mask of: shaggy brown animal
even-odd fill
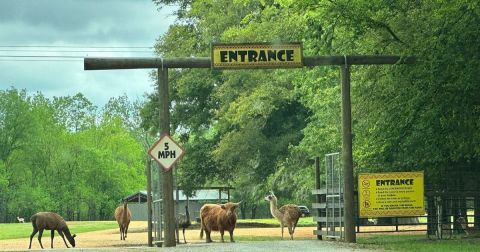
[[[278,209],[277,206],[277,198],[271,190],[270,195],[265,197],[265,200],[270,201],[270,209],[272,216],[276,218],[280,223],[281,226],[282,240],[284,236],[284,226],[287,225],[289,233],[291,237],[291,240],[293,240],[293,236],[296,226],[301,215],[300,209],[297,205],[289,204],[285,205]]]
[[[75,234],[72,236],[66,223],[64,219],[59,215],[55,213],[49,212],[40,212],[33,215],[30,220],[32,221],[33,231],[30,237],[30,243],[29,248],[31,250],[32,240],[36,233],[39,232],[38,239],[42,249],[44,248],[41,241],[42,235],[44,230],[51,230],[51,248],[53,248],[54,231],[56,230],[62,238],[67,248],[70,248],[65,240],[64,233],[72,247],[75,247],[75,242],[74,238],[77,236]]]
[[[227,230],[230,235],[230,241],[234,242],[233,234],[236,224],[237,219],[235,211],[240,203],[233,203],[229,202],[224,204],[205,204],[200,210],[201,229],[200,238],[203,238],[203,231],[205,230],[207,243],[212,242],[210,234],[212,230],[215,231],[219,231],[221,235],[221,242],[224,242],[224,231]]]
[[[127,235],[129,224],[131,220],[131,213],[129,209],[128,210],[128,205],[127,201],[124,201],[122,206],[117,207],[115,211],[115,218],[119,226],[120,232],[120,239],[124,241],[127,237]]]

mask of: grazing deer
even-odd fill
[[[59,215],[55,213],[49,212],[41,212],[34,214],[31,218],[32,225],[34,230],[30,236],[30,242],[29,249],[31,249],[32,239],[38,231],[38,239],[41,247],[43,250],[43,246],[41,241],[42,235],[44,230],[51,230],[51,248],[53,248],[54,231],[56,230],[62,238],[67,248],[69,248],[64,236],[65,235],[72,246],[75,247],[75,242],[74,238],[77,236],[75,234],[72,236],[66,223],[64,219]]]
[[[18,222],[20,223],[24,223],[25,222],[24,218],[20,217],[16,216],[18,217],[16,217]]]

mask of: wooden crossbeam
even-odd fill
[[[104,70],[123,69],[162,68],[211,68],[211,59],[208,57],[203,57],[169,58],[165,58],[153,57],[149,58],[127,57],[104,57],[100,58],[92,57],[88,57],[84,59],[84,70]],[[411,64],[415,62],[415,58],[411,57],[373,55],[369,56],[305,56],[303,62],[305,67],[336,65],[343,65],[346,63],[349,65],[369,65],[392,64]]]

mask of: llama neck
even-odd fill
[[[273,216],[278,219],[281,219],[282,217],[282,213],[278,210],[277,205],[277,201],[274,197],[270,202],[270,209],[272,216]]]

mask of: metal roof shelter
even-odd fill
[[[229,190],[233,188],[225,188],[219,187],[218,189],[212,188],[214,189],[202,189],[196,190],[193,196],[188,198],[189,201],[204,201],[208,200],[213,201],[221,201],[225,200],[229,202],[230,198]],[[146,203],[147,201],[147,191],[142,190],[128,196],[123,199],[129,201],[127,202]],[[185,195],[183,190],[179,190],[179,201],[187,201],[187,196]],[[228,192],[223,191],[228,189]]]

